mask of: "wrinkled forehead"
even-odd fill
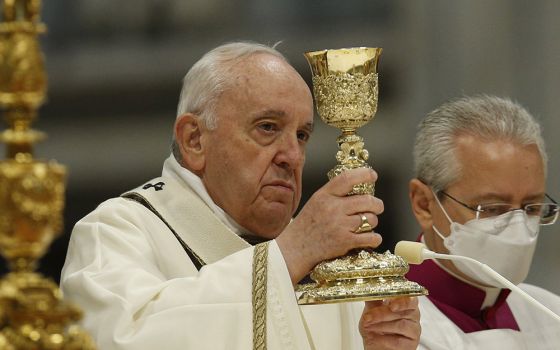
[[[227,72],[231,75],[229,80],[230,84],[225,90],[246,91],[247,94],[254,94],[273,93],[287,95],[296,93],[300,94],[305,98],[309,98],[309,102],[312,106],[313,102],[309,88],[306,83],[296,70],[284,59],[265,53],[255,53],[239,61]]]
[[[266,113],[271,110],[276,111],[281,111],[285,114],[300,119],[307,119],[301,122],[307,124],[313,120],[313,100],[308,86],[299,73],[283,59],[267,53],[255,53],[239,61],[227,71],[228,77],[218,101],[220,112],[230,114],[233,109],[245,114],[250,115]]]
[[[540,195],[544,192],[545,181],[544,162],[536,144],[525,145],[505,139],[497,139],[489,141],[485,141],[475,137],[461,137],[458,141],[454,153],[459,166],[458,175],[454,184],[471,190],[492,193],[520,193],[524,196],[535,195]]]
[[[287,79],[303,80],[297,71],[284,59],[267,53],[254,53],[252,54],[241,58],[232,64],[229,70],[234,78],[245,77],[243,78],[256,80],[265,79],[269,79],[272,77],[284,77]]]
[[[264,69],[268,68],[272,68],[284,65],[291,67],[285,59],[266,52],[255,52],[239,58],[232,62],[231,68],[234,69],[252,67],[259,67]]]

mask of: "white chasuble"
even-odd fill
[[[560,350],[560,323],[524,300],[513,291],[508,297],[507,302],[521,331],[509,329],[495,329],[465,333],[450,320],[426,297],[419,297],[422,331],[419,349],[440,350],[493,350],[497,349],[510,350]],[[560,297],[538,287],[521,283],[520,287],[540,302],[556,313],[560,315]]]
[[[155,179],[138,188],[135,192],[148,199],[162,219],[138,202],[121,197],[108,200],[76,224],[71,236],[66,262],[62,272],[61,285],[65,298],[77,304],[84,312],[83,325],[95,340],[99,349],[103,350],[246,349],[252,349],[252,308],[251,297],[253,248],[231,231],[183,180],[177,170],[169,167],[167,160],[163,177]],[[364,303],[349,303],[299,307],[283,257],[275,241],[269,243],[267,306],[267,349],[314,349],[351,350],[364,348],[357,328]],[[205,264],[199,271],[180,241],[195,253]]]

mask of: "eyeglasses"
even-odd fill
[[[509,212],[513,212],[517,210],[523,210],[528,217],[539,217],[539,225],[550,225],[555,223],[559,215],[560,207],[556,201],[547,194],[544,195],[553,203],[534,203],[525,205],[517,208],[507,203],[497,203],[481,204],[474,207],[468,205],[455,198],[444,191],[438,191],[442,194],[464,207],[476,212],[476,219],[493,218]]]

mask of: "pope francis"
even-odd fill
[[[354,184],[377,181],[376,172],[366,169],[348,171],[330,181],[313,195],[296,217],[292,218],[301,198],[301,182],[306,146],[313,130],[313,107],[311,94],[305,82],[277,50],[260,44],[237,42],[220,46],[204,55],[185,75],[175,124],[172,155],[164,162],[162,175],[117,198],[109,199],[75,225],[60,283],[66,296],[85,310],[84,325],[95,339],[100,349],[345,349],[416,349],[420,335],[418,302],[416,298],[404,298],[381,302],[349,303],[298,307],[293,286],[303,279],[318,262],[341,255],[354,248],[377,247],[382,238],[374,232],[355,234],[364,216],[374,228],[383,209],[382,201],[370,195],[346,196]]]

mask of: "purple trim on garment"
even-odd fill
[[[422,285],[429,290],[428,298],[436,307],[462,330],[467,333],[493,329],[510,329],[519,331],[518,325],[506,301],[511,290],[503,289],[500,293],[494,305],[481,310],[485,297],[485,292],[456,278],[448,273],[431,260],[427,260],[419,265],[410,265],[410,271],[405,277]]]

